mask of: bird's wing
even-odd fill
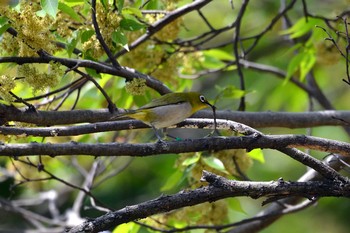
[[[165,106],[163,105],[177,104],[185,102],[185,99],[181,96],[183,95],[175,95],[167,94],[169,95],[164,95],[158,98],[153,100],[149,103],[141,107],[140,110],[144,109],[148,109],[156,107]],[[173,94],[175,94],[174,92]]]

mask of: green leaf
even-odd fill
[[[138,0],[134,1],[133,6],[136,8],[140,8],[143,4],[144,6],[144,0]]]
[[[9,23],[7,22],[9,21],[7,17],[1,16],[0,19],[0,25],[2,26]]]
[[[215,57],[216,59],[223,60],[228,60],[232,61],[236,59],[235,58],[232,54],[220,49],[212,49],[210,50],[204,51],[203,53],[207,56]]]
[[[36,14],[37,16],[41,17],[45,17],[47,14],[47,12],[43,9],[42,9],[36,12]]]
[[[265,163],[264,154],[263,156],[263,151],[260,149],[255,149],[251,150],[251,151],[247,153],[251,158],[258,161],[262,163]]]
[[[140,227],[141,226],[133,222],[129,222],[127,223],[121,224],[116,227],[113,231],[112,233],[137,233],[139,231]]]
[[[146,9],[148,10],[152,10],[159,9],[160,7],[160,1],[158,0],[149,0],[146,5]]]
[[[4,24],[4,25],[0,27],[0,36],[5,32],[6,32],[7,29],[10,28],[10,24]]]
[[[231,54],[223,50],[217,49],[212,49],[203,52],[204,58],[204,62],[202,62],[202,66],[205,68],[210,69],[220,69],[225,67],[226,65],[225,61],[234,61],[235,59],[235,57]],[[232,66],[231,69],[233,68]]]
[[[224,88],[217,85],[214,87],[219,91],[217,92],[221,94],[219,95],[225,98],[236,99],[238,99],[242,97],[248,93],[248,91],[244,91],[234,86],[230,86],[224,87]]]
[[[128,42],[127,38],[123,32],[119,30],[117,30],[112,33],[112,41],[119,45],[120,45],[128,51],[129,51]]]
[[[73,19],[79,22],[82,22],[81,17],[69,6],[61,2],[59,2],[58,5],[58,9],[64,13],[68,15]]]
[[[86,30],[82,32],[81,35],[81,43],[85,43],[87,41],[91,38],[91,36],[95,34],[95,31],[93,30]]]
[[[117,0],[116,2],[118,10],[118,12],[122,12],[124,5],[124,0]]]
[[[181,170],[176,170],[167,180],[165,184],[161,187],[160,191],[165,192],[163,191],[168,191],[174,188],[179,184],[182,179],[181,179],[183,175],[183,172],[179,171]]]
[[[317,25],[322,24],[322,20],[309,17],[308,16],[307,21],[304,17],[299,20],[290,28],[281,32],[282,35],[286,35],[289,34],[290,36],[290,38],[297,38],[302,36],[314,29],[316,24]]]
[[[202,159],[206,165],[208,165],[210,167],[225,173],[229,174],[230,173],[226,170],[224,165],[222,161],[219,159],[213,156],[203,156]]]
[[[313,48],[314,47],[308,48],[307,47],[301,50],[300,50],[298,54],[292,58],[289,64],[288,64],[286,80],[287,81],[291,78],[294,73],[299,70],[300,72],[300,80],[304,80],[308,72],[312,69],[316,62],[316,55]]]
[[[125,18],[120,21],[120,27],[125,30],[130,31],[136,31],[144,28],[145,26],[146,25],[142,24],[135,19],[128,18],[128,19]]]
[[[288,54],[293,55],[295,52],[296,51],[304,46],[303,45],[302,43],[298,43],[293,46],[289,48],[285,51],[285,54]]]
[[[122,14],[124,15],[128,14],[129,15],[135,15],[136,17],[143,18],[143,15],[140,9],[132,7],[125,7],[124,9],[123,7],[123,11]]]
[[[298,53],[300,54],[295,55],[290,61],[288,65],[286,77],[286,81],[288,81],[294,74],[299,68],[299,64],[300,64],[303,58],[303,54],[302,53]]]
[[[58,9],[58,0],[41,0],[41,6],[42,8],[46,13],[54,18],[56,18],[56,16]]]
[[[101,79],[102,78],[100,74],[95,71],[97,70],[89,68],[85,68],[86,72],[91,76],[95,78]]]
[[[69,3],[83,3],[87,0],[64,0],[64,2]]]
[[[78,39],[76,38],[74,38],[70,40],[68,44],[67,42],[66,48],[67,46],[67,53],[70,58],[74,50],[75,49],[78,42]]]
[[[300,64],[300,79],[303,81],[308,73],[309,73],[311,69],[312,69],[316,62],[316,57],[315,53],[310,50],[309,50],[307,51],[306,51]]]
[[[72,7],[78,5],[82,5],[84,4],[86,0],[63,0],[65,1],[61,1],[59,2],[63,2],[70,7]]]
[[[108,0],[100,0],[101,2],[101,3],[106,10],[108,7]]]
[[[225,200],[229,203],[228,204],[229,208],[235,211],[245,214],[247,214],[243,209],[240,202],[237,198],[229,198]]]
[[[195,153],[195,155],[184,160],[182,163],[183,166],[188,166],[198,162],[201,157],[201,154],[199,153]]]
[[[226,63],[217,58],[213,56],[209,55],[205,53],[204,54],[204,61],[202,63],[203,68],[210,69],[220,69],[224,67],[225,67]]]

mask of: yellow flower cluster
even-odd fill
[[[15,88],[16,84],[14,79],[5,75],[1,75],[0,78],[0,96],[3,100],[11,102],[15,99],[14,98],[9,92],[13,90]]]
[[[98,2],[96,5],[96,16],[100,31],[104,40],[109,48],[113,48],[112,38],[112,34],[119,26],[121,18],[117,13],[118,12],[113,11],[111,6],[107,5],[107,9],[103,7],[101,3]],[[95,35],[93,35],[88,41],[83,44],[83,49],[86,50],[91,50],[92,52],[91,53],[93,57],[97,59],[98,58],[105,54],[105,52],[97,39]],[[92,26],[86,29],[92,29],[94,30],[93,26],[91,25]]]
[[[155,69],[156,65],[160,63],[163,55],[164,55],[164,51],[160,47],[156,47],[151,41],[147,41],[139,46],[135,49],[124,55],[120,60],[120,62],[122,65],[131,67],[141,72],[148,73],[154,69]],[[128,41],[133,42],[129,38],[135,36],[136,32],[132,32],[126,34],[128,38]],[[142,33],[137,33],[138,34],[142,35],[140,34]]]
[[[189,53],[180,52],[177,56],[180,58],[178,58],[181,62],[179,65],[179,73],[187,75],[196,74],[197,72],[196,68],[201,68],[203,61],[204,63],[204,59],[203,52],[201,51],[195,51],[194,48],[192,52],[191,50]]]
[[[146,219],[147,223],[155,227],[164,229],[164,225],[171,226],[175,224],[175,226],[179,226],[202,225],[219,225],[224,223],[227,221],[228,213],[228,203],[224,200],[220,200],[218,201],[209,203],[209,202],[204,203],[197,205],[183,208],[178,210],[152,217],[152,219]],[[155,219],[157,221],[151,221]]]
[[[63,72],[60,68],[60,64],[52,62],[50,62],[48,66],[48,72],[42,73],[33,65],[31,64],[25,64],[17,67],[17,73],[19,77],[25,77],[24,80],[25,81],[32,87],[34,94],[38,91],[44,91],[46,88],[51,87],[56,87],[59,82],[59,77],[63,76]]]
[[[238,172],[238,170],[244,173],[248,171],[251,167],[253,165],[253,161],[252,159],[247,153],[245,149],[232,149],[230,150],[224,150],[216,152],[215,152],[214,156],[222,161],[227,171],[234,176],[240,176]]]
[[[132,67],[140,71],[145,73],[149,73],[160,80],[169,82],[173,85],[178,84],[174,78],[177,74],[177,70],[178,66],[181,61],[181,57],[177,55],[169,55],[169,47],[166,45],[158,45],[156,41],[149,40],[127,54],[123,56],[120,61],[122,65]],[[164,41],[171,41],[177,37],[180,29],[180,25],[181,19],[177,19],[165,27],[154,35],[157,40]],[[146,14],[145,19],[150,25],[157,21],[164,17],[164,14]],[[130,43],[140,36],[145,31],[139,31],[137,32],[133,32],[127,33],[128,40]]]
[[[152,24],[158,21],[164,17],[166,15],[161,13],[160,13],[158,14],[146,14],[145,17],[146,22],[149,22],[147,23]]]
[[[144,95],[147,87],[146,84],[146,80],[144,79],[138,78],[134,78],[134,79],[128,82],[126,82],[126,86],[125,87],[127,92],[133,95]]]
[[[58,12],[56,19],[53,25],[54,28],[56,28],[57,32],[61,37],[67,38],[72,35],[72,30],[69,29],[69,27],[72,27],[73,29],[74,22],[71,18],[62,12]]]
[[[28,4],[22,1],[21,8],[23,8],[20,12],[8,7],[0,7],[0,14],[7,17],[10,21],[11,25],[17,32],[16,38],[9,34],[4,34],[3,43],[3,49],[10,54],[14,52],[18,53],[18,56],[38,56],[37,53],[38,50],[42,49],[51,54],[56,50],[56,46],[52,41],[54,40],[54,36],[50,31],[51,25],[53,21],[47,16],[45,17],[40,17],[35,14],[38,9],[36,4]]]
[[[177,18],[177,19],[173,21],[169,24],[163,28],[158,32],[154,35],[154,37],[162,41],[170,41],[177,38],[180,28],[182,21],[183,21],[182,18]]]

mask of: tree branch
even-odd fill
[[[225,119],[243,123],[255,128],[270,127],[303,128],[321,126],[348,126],[350,123],[350,111],[335,111],[331,110],[325,111],[303,112],[298,113],[278,112],[243,112],[237,111],[223,110],[216,112],[217,119]],[[0,114],[2,122],[13,121],[23,122],[41,125],[62,125],[83,123],[108,121],[119,113],[111,114],[107,109],[93,110],[52,111],[42,111],[32,112],[28,111],[24,108],[17,108],[8,105],[0,104]],[[205,111],[200,111],[193,115],[194,118],[212,118],[213,116],[212,111],[204,110]],[[130,127],[125,127],[126,129]]]
[[[343,185],[337,182],[324,181],[304,182],[281,182],[277,181],[271,182],[263,182],[243,181],[227,180],[227,179],[211,173],[204,171],[201,180],[209,183],[209,186],[207,186],[188,191],[182,191],[173,195],[164,195],[158,198],[132,206],[128,206],[120,210],[108,213],[95,219],[86,221],[82,224],[70,229],[69,233],[82,232],[97,232],[109,229],[123,223],[138,219],[147,217],[158,213],[162,213],[188,206],[192,206],[209,201],[210,202],[216,201],[227,197],[248,196],[255,199],[265,196],[284,196],[287,194],[292,196],[313,197],[335,196],[350,197],[350,184]]]
[[[125,143],[78,143],[74,142],[53,144],[49,143],[6,144],[0,145],[0,152],[1,156],[15,156],[13,157],[26,156],[48,155],[53,156],[74,155],[113,156],[125,156],[125,155],[142,157],[147,156],[160,154],[179,153],[205,151],[216,151],[228,149],[246,149],[251,150],[256,148],[275,149],[287,154],[289,156],[305,165],[314,169],[328,179],[339,179],[344,180],[341,176],[332,169],[326,166],[318,160],[312,157],[307,154],[292,148],[296,147],[312,149],[329,153],[338,153],[347,156],[350,154],[350,144],[348,143],[308,136],[300,135],[260,135],[255,134],[251,136],[235,137],[215,137],[158,143],[129,144]]]

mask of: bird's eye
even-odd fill
[[[201,102],[206,103],[207,102],[206,98],[202,95],[200,95],[199,98]]]

